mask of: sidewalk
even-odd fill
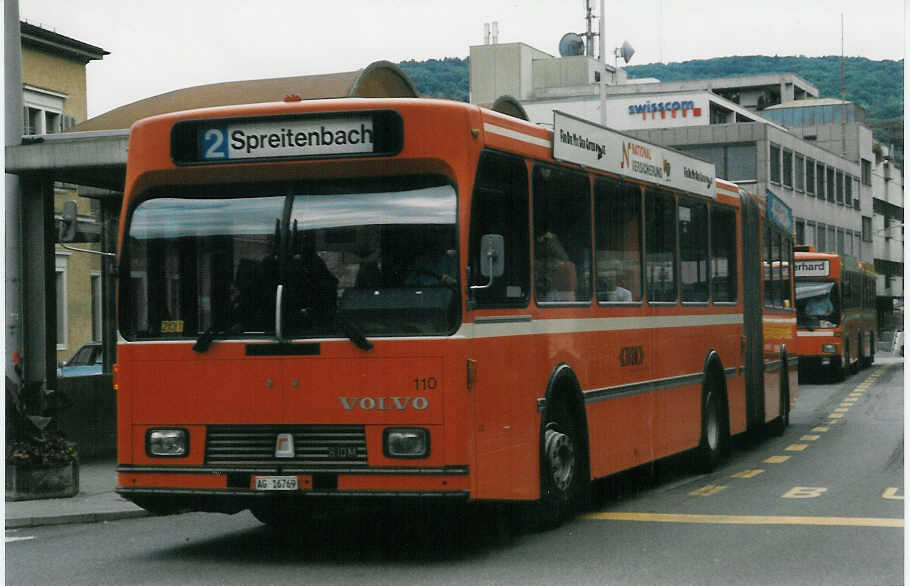
[[[100,522],[148,515],[147,512],[116,494],[114,490],[116,483],[116,462],[114,456],[110,458],[81,462],[79,471],[80,491],[76,496],[69,498],[50,499],[10,502],[5,502],[5,525],[7,529],[47,525]]]

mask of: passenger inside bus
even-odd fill
[[[453,231],[447,226],[442,228],[432,227],[425,228],[417,248],[418,253],[409,264],[404,284],[410,286],[424,286],[443,285],[452,287],[457,285],[457,264],[455,251],[447,237]]]
[[[296,249],[290,260],[287,299],[291,310],[290,321],[291,333],[304,330],[329,328],[333,326],[337,304],[337,294],[338,280],[329,270],[324,260],[317,254],[314,234],[309,232],[295,233]]]
[[[600,301],[619,302],[632,301],[632,296],[630,290],[621,286],[620,282],[623,276],[623,271],[622,262],[618,260],[613,260],[608,262],[607,267],[601,275],[602,280],[598,291],[603,291],[598,296]]]
[[[539,301],[572,301],[576,300],[577,278],[575,266],[570,260],[557,235],[552,232],[548,231],[537,238],[537,245],[535,249],[535,286],[537,291],[536,296]]]

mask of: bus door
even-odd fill
[[[528,311],[531,300],[530,271],[528,169],[524,159],[488,151],[481,154],[472,196],[467,265],[469,292],[467,321],[474,321],[474,335],[468,348],[470,396],[475,459],[473,467],[478,498],[511,496],[515,498],[532,498],[539,483],[532,475],[536,468],[537,450],[520,443],[516,435],[522,429],[526,440],[531,433],[527,428],[537,415],[537,398],[542,396],[546,378],[538,384],[528,384],[539,363],[534,357],[536,339],[529,335],[532,323]],[[502,238],[502,270],[490,272],[489,244]]]

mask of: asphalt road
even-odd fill
[[[680,458],[600,484],[602,495],[590,510],[556,530],[540,533],[510,532],[480,519],[468,520],[450,515],[420,519],[390,515],[312,523],[293,535],[273,533],[246,512],[236,515],[197,514],[6,531],[6,584],[454,584],[899,584],[904,583],[903,362],[883,357],[876,364],[841,383],[801,384],[798,402],[785,435],[754,443],[738,442],[731,457],[710,475],[693,475]]]

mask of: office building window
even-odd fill
[[[824,200],[825,198],[825,168],[824,164],[820,163],[816,163],[816,195],[819,199]]]
[[[831,252],[837,252],[836,230],[834,226],[828,226],[827,229],[826,251]]]
[[[68,98],[67,94],[52,91],[25,84],[23,90],[23,134],[32,135],[41,135],[58,133],[68,129],[75,125],[75,118],[63,114],[64,101]]]
[[[835,170],[831,167],[826,168],[826,175],[827,201],[831,203],[835,203]]]
[[[806,234],[805,229],[805,221],[801,219],[796,219],[796,243],[805,243],[805,238]]]
[[[811,159],[807,159],[806,164],[806,181],[805,188],[807,195],[815,195],[815,162]]]
[[[730,181],[743,181],[754,180],[758,177],[756,168],[757,148],[755,144],[745,144],[743,145],[727,145],[725,148],[726,153],[724,173],[724,177]]]
[[[871,186],[871,161],[861,159],[861,164],[862,184],[867,186]]]
[[[854,244],[853,241],[853,235],[852,231],[847,230],[845,234],[845,248],[846,254],[851,255],[855,255],[853,248]]]
[[[862,240],[866,242],[872,242],[872,218],[867,216],[862,216]]]
[[[808,221],[806,225],[806,232],[804,244],[815,246],[816,242],[816,224],[812,221]]]
[[[846,254],[845,247],[845,234],[843,229],[837,229],[837,254]]]
[[[853,178],[849,175],[845,175],[844,180],[844,189],[845,205],[849,207],[853,207]]]
[[[794,188],[799,192],[804,192],[805,176],[805,158],[801,155],[795,155],[794,176]]]
[[[730,181],[750,181],[757,180],[757,148],[755,144],[707,145],[678,146],[678,149],[714,163],[716,169],[717,177]]]
[[[816,250],[823,253],[826,249],[826,226],[821,223],[817,224],[816,239]]]
[[[788,150],[784,150],[783,153],[782,178],[782,182],[784,186],[792,189],[793,185],[793,153]]]
[[[781,179],[781,163],[780,159],[781,155],[781,151],[779,146],[771,144],[769,149],[770,181],[773,183],[780,183]]]
[[[836,197],[838,205],[844,205],[844,174],[840,171],[836,171]]]
[[[91,295],[92,317],[92,339],[95,341],[101,341],[103,338],[102,319],[103,312],[102,299],[102,285],[101,274],[96,271],[92,271],[91,276]]]
[[[55,258],[56,316],[56,334],[57,350],[63,350],[67,349],[67,275],[68,259],[67,255],[56,254]]]

